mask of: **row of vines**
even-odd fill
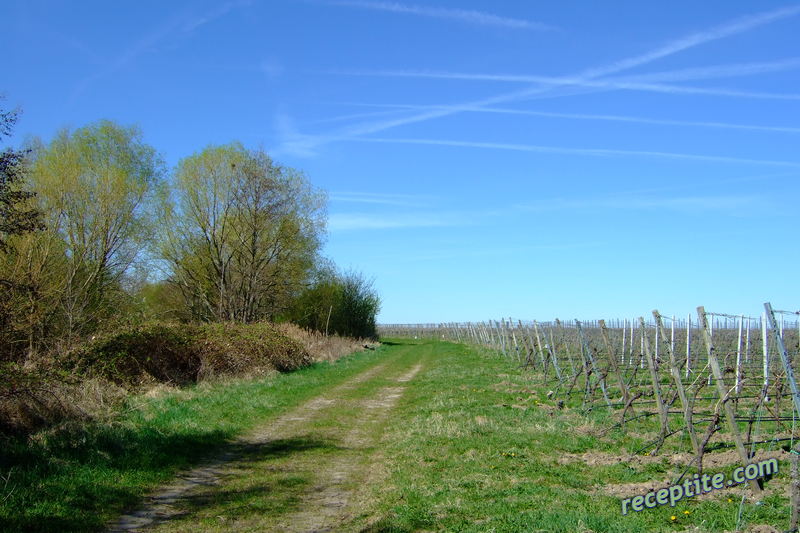
[[[474,323],[407,324],[381,325],[378,332],[383,336],[442,339],[485,347],[514,360],[522,370],[531,372],[548,391],[547,396],[556,406],[573,405],[586,412],[603,410],[609,430],[648,432],[653,437],[636,453],[642,455],[670,454],[684,458],[682,471],[672,483],[681,483],[687,476],[701,474],[710,456],[735,449],[737,465],[747,466],[770,454],[792,459],[792,528],[797,527],[800,516],[800,476],[797,459],[800,452],[800,399],[793,371],[800,358],[800,312],[775,310],[768,302],[761,317],[710,312],[699,306],[696,313],[680,317],[662,315],[658,310],[634,320],[562,321],[542,322],[505,319]],[[741,499],[757,505],[764,496],[765,479],[750,480],[750,497]]]

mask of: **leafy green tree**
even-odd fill
[[[326,333],[334,330],[330,330],[331,317],[334,319],[334,329],[337,318],[334,314],[334,308],[338,310],[342,297],[343,288],[334,265],[328,261],[321,261],[314,270],[306,287],[293,301],[291,305],[282,318],[306,328]]]
[[[331,266],[327,264],[317,272],[309,285],[298,297],[285,315],[286,319],[305,327],[319,331],[360,338],[376,338],[376,316],[380,309],[380,299],[375,290],[372,282],[361,274],[353,271],[341,273]]]
[[[36,150],[31,170],[31,179],[46,227],[42,235],[28,243],[27,255],[36,266],[35,273],[43,294],[49,297],[46,321],[53,327],[62,329],[69,344],[77,336],[94,330],[100,322],[114,314],[124,296],[123,282],[133,263],[145,259],[143,252],[153,233],[154,203],[158,190],[163,187],[164,165],[156,150],[145,143],[139,128],[122,126],[109,121],[100,121],[72,131],[66,129],[59,132],[51,143]]]
[[[42,227],[40,213],[33,203],[34,193],[24,189],[26,172],[26,151],[6,148],[0,152],[0,360],[16,359],[21,351],[20,346],[24,340],[24,328],[19,327],[24,315],[24,309],[18,305],[20,301],[35,297],[35,288],[25,276],[14,275],[14,272],[1,267],[11,262],[17,252],[11,240]],[[0,139],[10,135],[18,118],[18,111],[5,111],[0,108]]]
[[[164,197],[164,208],[162,257],[170,264],[172,282],[180,287],[191,316],[200,320],[227,320],[247,322],[274,318],[285,309],[300,290],[314,264],[322,239],[325,223],[325,196],[310,185],[303,175],[296,170],[278,165],[262,150],[246,150],[239,142],[227,145],[210,147],[181,161],[178,166],[171,194]]]
[[[341,276],[342,292],[342,297],[337,316],[337,330],[340,334],[360,338],[373,338],[377,336],[376,327],[376,317],[380,307],[380,300],[373,286],[373,282],[359,273],[352,271]]]
[[[35,196],[33,192],[27,191],[22,188],[26,170],[25,163],[26,151],[6,148],[0,152],[0,251],[7,250],[7,241],[9,237],[26,233],[41,228],[41,219],[39,211],[29,201]],[[10,135],[18,119],[18,111],[5,111],[0,108],[0,139]]]

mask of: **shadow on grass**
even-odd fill
[[[391,346],[408,346],[420,344],[423,339],[407,339],[393,338],[390,340],[380,340],[380,345]]]
[[[385,517],[367,527],[360,530],[359,533],[409,533],[426,530],[435,526],[434,521],[427,516],[409,517]]]
[[[35,441],[9,440],[0,443],[0,527],[0,531],[98,531],[104,529],[108,520],[140,504],[148,489],[170,480],[178,472],[192,468],[224,453],[240,465],[331,446],[326,442],[306,438],[271,442],[263,445],[234,446],[228,441],[233,435],[223,431],[185,431],[168,433],[152,427],[131,428],[114,424],[61,432]]]
[[[171,507],[177,513],[166,518],[179,529],[189,531],[208,521],[225,527],[241,521],[252,524],[271,519],[282,514],[300,510],[302,503],[301,495],[312,482],[313,474],[296,472],[289,469],[270,467],[269,461],[311,452],[331,453],[343,449],[329,441],[310,437],[300,437],[272,441],[262,444],[235,445],[225,449],[226,456],[233,456],[224,468],[224,472],[217,479],[195,485]],[[154,522],[150,526],[165,519],[159,512],[153,512]]]

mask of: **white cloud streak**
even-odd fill
[[[376,214],[354,213],[334,213],[329,216],[328,225],[329,230],[336,232],[342,231],[363,230],[392,229],[458,226],[467,224],[466,220],[451,214],[386,214],[380,213]]]
[[[774,61],[719,65],[715,65],[649,73],[622,78],[624,80],[645,82],[652,81],[680,81],[710,79],[714,79],[726,77],[735,77],[748,76],[793,70],[800,67],[800,58],[793,57]]]
[[[485,248],[487,247],[437,251],[425,253],[383,255],[377,258],[383,261],[390,261],[393,263],[404,262],[437,261],[478,257],[485,257],[514,256],[522,252],[549,251],[559,251],[594,248],[606,245],[608,243],[601,241],[565,243],[493,248]]]
[[[234,0],[225,2],[201,15],[187,19],[183,26],[182,31],[186,33],[190,33],[202,26],[226,15],[232,11],[240,7],[247,7],[252,4],[252,0]]]
[[[764,202],[762,198],[757,196],[739,195],[679,196],[660,196],[620,195],[611,197],[597,197],[581,199],[559,198],[552,198],[533,203],[515,206],[519,209],[536,212],[604,210],[655,210],[700,211],[715,210],[732,212],[751,209]]]
[[[226,15],[237,8],[251,5],[251,0],[237,0],[227,2],[216,8],[199,16],[174,16],[161,24],[154,30],[134,41],[124,49],[109,63],[102,69],[78,82],[71,93],[70,102],[73,102],[94,83],[103,78],[111,75],[125,68],[139,57],[179,30],[186,34],[190,34],[200,27]]]
[[[558,87],[583,84],[598,78],[642,66],[691,48],[748,31],[760,26],[800,14],[800,4],[737,19],[704,31],[696,32],[669,42],[648,52],[630,57],[605,65],[587,69],[573,76],[565,77],[562,85],[535,86],[453,106],[447,109],[432,110],[402,118],[370,123],[357,124],[337,134],[316,136],[312,139],[305,139],[299,150],[313,151],[313,147],[337,140],[343,137],[361,136],[387,130],[399,126],[422,122],[459,113],[459,107],[483,107],[531,98],[535,95],[547,93]],[[292,143],[287,143],[287,150],[296,150]]]
[[[329,197],[332,202],[348,203],[386,205],[412,207],[423,207],[430,204],[430,198],[417,195],[397,194],[367,193],[365,192],[332,192]]]
[[[372,107],[394,107],[394,110],[377,112],[355,113],[327,118],[314,120],[310,123],[316,124],[347,121],[354,119],[371,118],[383,117],[393,115],[397,115],[402,112],[403,107],[397,106],[369,106]]]
[[[723,163],[751,164],[758,165],[800,168],[800,162],[775,160],[769,160],[707,155],[652,151],[559,147],[536,145],[505,143],[479,142],[452,140],[430,139],[392,138],[356,138],[340,139],[361,142],[409,144],[493,149],[527,152],[600,157],[641,157],[665,159],[701,161]]]
[[[354,71],[345,74],[373,76],[479,81],[531,83],[556,87],[565,86],[573,86],[604,90],[633,90],[651,92],[677,94],[692,94],[762,99],[795,100],[800,99],[800,94],[769,93],[742,91],[720,88],[703,88],[650,83],[646,81],[680,81],[735,76],[744,76],[759,73],[787,70],[800,66],[800,58],[791,61],[755,64],[720,66],[672,71],[632,77],[580,80],[582,79],[533,75],[486,74],[431,71]]]
[[[582,82],[576,77],[533,75],[468,73],[441,71],[407,70],[334,70],[329,73],[346,75],[426,78],[439,79],[531,83],[549,85],[574,85],[590,87],[613,87],[614,82],[663,82],[686,81],[748,76],[798,69],[800,65],[800,58],[789,58],[775,61],[706,66],[648,73],[630,76],[606,78],[594,81],[590,80]]]
[[[543,23],[516,18],[504,17],[489,13],[473,10],[433,7],[393,2],[356,0],[327,1],[329,5],[373,10],[435,18],[486,26],[495,26],[510,29],[537,30],[550,30],[555,28]]]
[[[787,133],[800,134],[800,127],[769,126],[707,121],[690,121],[614,115],[551,112],[491,107],[458,107],[457,111],[469,112],[503,114],[584,120],[604,121],[690,127],[697,127]],[[420,105],[406,104],[352,104],[370,107],[387,107],[391,108],[424,110],[429,109],[448,109],[453,106]]]
[[[745,32],[760,26],[800,14],[800,4],[743,17],[707,30],[696,32],[670,42],[649,52],[618,61],[605,66],[587,70],[579,77],[587,79],[595,78],[631,69],[697,46]]]

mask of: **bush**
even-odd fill
[[[319,272],[313,282],[296,300],[287,315],[288,320],[305,328],[356,338],[377,338],[376,325],[376,316],[380,307],[380,300],[373,287],[372,282],[356,272],[341,273],[329,268]]]
[[[74,417],[81,414],[80,409],[63,400],[63,393],[72,383],[66,376],[50,371],[27,369],[15,363],[0,363],[0,430],[0,434],[26,433],[53,423],[66,417]]]
[[[23,435],[70,420],[92,418],[124,400],[131,391],[160,384],[185,385],[217,377],[249,377],[296,370],[313,363],[313,358],[304,346],[268,323],[241,324],[219,323],[198,325],[162,322],[150,322],[97,337],[56,360],[41,360],[37,368],[25,368],[15,363],[0,363],[0,435]]]
[[[72,351],[64,361],[67,368],[83,375],[105,378],[125,387],[133,387],[149,383],[164,382],[182,385],[196,382],[201,364],[200,358],[194,345],[194,340],[197,335],[197,328],[192,326],[164,323],[150,323],[129,328],[117,333],[102,335],[95,338],[87,344]]]
[[[137,326],[118,333],[105,335],[74,351],[65,360],[65,365],[77,373],[105,378],[123,386],[132,387],[157,383],[184,385],[217,376],[233,376],[260,375],[277,371],[285,372],[295,370],[312,363],[311,357],[301,345],[281,333],[269,323],[242,324],[226,323],[195,325],[155,322]]]
[[[202,363],[199,378],[204,379],[214,376],[259,375],[276,371],[285,372],[293,371],[311,364],[314,360],[302,345],[280,332],[270,323],[260,322],[251,324],[225,323],[213,323],[200,326],[195,345]]]

